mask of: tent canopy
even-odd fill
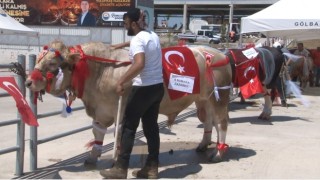
[[[30,28],[20,23],[13,18],[11,17],[0,7],[0,35],[19,35],[34,36],[38,36],[38,32],[37,32]]]
[[[319,39],[320,37],[320,23],[319,4],[320,0],[280,0],[272,5],[250,16],[241,18],[241,34],[245,33],[260,32],[264,34],[269,37],[279,37],[290,38],[298,40]]]

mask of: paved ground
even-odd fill
[[[171,129],[166,128],[164,115],[159,117],[161,131],[160,178],[211,179],[215,178],[224,179],[276,179],[291,179],[320,178],[320,148],[319,135],[320,123],[319,119],[320,113],[320,106],[319,102],[320,88],[307,88],[304,93],[304,97],[310,101],[310,107],[305,107],[295,98],[288,100],[290,107],[286,108],[274,105],[272,120],[267,122],[256,119],[261,111],[263,100],[259,98],[252,99],[244,104],[240,104],[238,98],[230,104],[230,123],[226,142],[231,146],[225,157],[225,161],[217,164],[207,163],[207,157],[211,154],[213,147],[203,154],[196,153],[195,149],[202,136],[202,126],[195,116],[194,105],[185,110]],[[112,162],[111,158],[112,154],[113,129],[106,136],[103,156],[95,167],[89,167],[82,165],[88,150],[83,146],[92,138],[91,129],[67,137],[39,145],[38,150],[38,171],[30,173],[29,152],[29,127],[26,127],[25,174],[19,177],[15,177],[15,153],[0,155],[0,179],[24,178],[37,179],[100,179],[99,170],[110,167]],[[74,128],[90,125],[91,121],[83,110],[75,112],[66,119],[58,115],[38,120],[41,125],[38,129],[39,139],[64,131],[68,131]],[[141,167],[146,155],[145,139],[140,127],[138,132],[133,154],[128,178],[132,178],[131,171]],[[16,145],[16,126],[11,125],[7,127],[0,127],[0,149]],[[15,118],[16,114],[15,105],[10,97],[0,98],[0,112],[2,121]],[[62,109],[60,101],[46,94],[43,103],[39,103],[39,114]],[[74,107],[81,106],[81,102],[76,101]],[[213,141],[217,134],[213,133]],[[174,153],[169,153],[171,149]]]

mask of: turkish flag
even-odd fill
[[[259,74],[259,62],[258,58],[253,58],[255,59],[252,59],[245,61],[239,65],[236,65],[236,79],[235,81],[238,86],[239,87],[240,87],[246,84],[253,78]]]
[[[254,78],[249,81],[249,82],[244,85],[240,87],[240,90],[242,95],[245,99],[249,98],[253,95],[260,93],[263,93],[264,92],[263,87],[258,77],[259,76],[255,76]]]
[[[261,82],[258,77],[259,73],[259,60],[258,58],[255,58],[248,60],[237,66],[236,67],[236,81],[244,98],[248,98],[255,94],[264,92]]]
[[[31,126],[38,126],[38,123],[36,118],[27,102],[21,93],[13,77],[0,77],[0,88],[2,88],[8,92],[14,99],[16,101],[16,105],[23,121],[25,123]]]
[[[200,94],[200,78],[198,65],[194,56],[191,50],[186,47],[179,46],[175,47],[162,48],[162,53],[163,75],[165,85],[168,89],[169,96],[172,100],[177,99],[190,94]]]

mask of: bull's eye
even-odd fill
[[[56,66],[58,64],[54,62],[50,62],[49,65],[49,66],[53,67],[51,66]]]

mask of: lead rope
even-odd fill
[[[72,112],[71,103],[72,105],[72,100],[71,99],[67,97],[66,93],[64,93],[65,100],[66,106],[66,111],[67,113],[71,113]],[[69,97],[71,94],[70,92]]]

